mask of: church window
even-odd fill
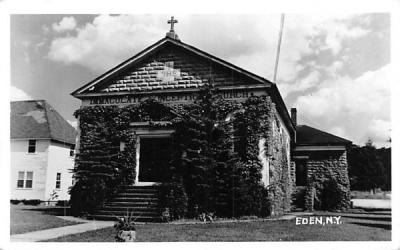
[[[283,130],[282,132],[282,127],[278,117],[276,117],[276,121],[277,127],[279,133],[282,134]]]
[[[246,159],[247,155],[246,144],[246,129],[244,126],[240,125],[234,125],[233,132],[233,149],[236,154],[237,152],[238,157],[243,160]]]
[[[168,61],[170,62],[165,62],[165,67],[169,68],[173,68],[174,66],[174,62],[172,61]]]
[[[36,140],[29,140],[28,145],[28,153],[35,153],[36,151]]]
[[[125,142],[121,141],[120,144],[120,152],[123,152],[125,150],[125,146],[126,146]]]

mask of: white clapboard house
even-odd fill
[[[72,184],[72,175],[71,170],[74,165],[74,151],[76,132],[74,128],[52,107],[45,100],[32,100],[28,101],[21,101],[11,102],[10,133],[11,163],[11,194],[10,199],[19,200],[31,200],[38,199],[43,201],[56,200],[65,200],[69,199],[68,189]]]

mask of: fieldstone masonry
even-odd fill
[[[333,192],[337,192],[337,197],[332,197],[337,199],[335,206],[331,209],[339,209],[348,208],[350,204],[350,184],[348,176],[348,168],[346,152],[345,150],[343,151],[325,151],[309,153],[309,159],[307,162],[307,185],[305,197],[305,205],[306,209],[311,211],[315,208],[320,208],[324,193],[325,191]],[[328,185],[329,181],[333,185]]]
[[[291,182],[293,190],[296,188],[296,165],[294,161],[291,161],[290,164],[290,170]]]
[[[290,150],[290,140],[289,136],[282,126],[284,126],[279,121],[275,104],[272,104],[272,108],[270,114],[270,126],[267,143],[268,145],[268,154],[271,158],[270,171],[269,175],[272,188],[269,194],[271,198],[274,202],[272,208],[272,215],[282,214],[291,210],[292,179],[291,175]]]

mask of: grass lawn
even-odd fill
[[[63,215],[62,208],[41,206],[14,205],[12,203],[10,206],[10,234],[18,234],[35,231],[65,226],[79,224],[79,223],[68,221],[58,218],[54,215]]]
[[[391,230],[387,228],[382,228],[375,225],[366,223],[362,224],[358,223],[356,219],[343,218],[342,224],[337,225],[295,225],[295,220],[277,221],[249,222],[223,223],[194,224],[188,225],[158,224],[149,224],[139,225],[136,227],[137,237],[137,241],[144,242],[177,241],[362,241],[389,241],[391,238]],[[114,232],[113,228],[106,228],[104,229],[67,236],[51,240],[57,242],[114,242]]]
[[[379,199],[390,200],[391,198],[391,191],[384,191],[376,192],[375,194],[367,191],[357,191],[353,190],[352,192],[351,190],[351,198],[354,199]]]

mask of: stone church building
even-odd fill
[[[332,194],[341,198],[336,205],[337,209],[349,207],[349,184],[346,154],[346,148],[351,145],[350,141],[306,125],[297,124],[297,111],[293,108],[289,114],[276,84],[268,80],[236,66],[181,41],[173,29],[174,25],[164,38],[73,92],[73,96],[81,100],[81,108],[99,106],[112,106],[121,107],[138,104],[144,100],[151,98],[167,105],[193,103],[200,88],[207,84],[213,84],[224,99],[241,103],[251,97],[266,96],[272,103],[270,124],[265,132],[269,134],[268,138],[259,138],[258,149],[258,158],[262,167],[260,181],[265,187],[273,183],[277,168],[284,169],[280,172],[287,176],[286,180],[290,190],[284,198],[291,200],[291,207],[285,207],[284,212],[293,209],[324,209]],[[147,197],[139,194],[150,193],[153,186],[161,182],[160,174],[163,167],[169,167],[162,152],[172,146],[169,141],[175,130],[172,126],[155,128],[148,122],[130,122],[130,131],[136,138],[135,152],[136,168],[133,184],[122,193],[117,195],[97,212],[100,218],[128,207],[134,209],[138,200],[146,201]],[[80,150],[80,132],[78,132],[76,151]],[[276,158],[285,158],[282,165],[276,165]],[[279,146],[284,155],[278,156],[275,150]],[[126,146],[121,142],[121,150]],[[148,217],[155,216],[149,213]],[[268,151],[263,145],[267,145]]]

